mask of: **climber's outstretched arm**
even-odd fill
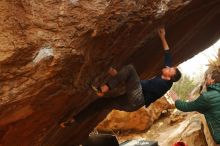
[[[162,42],[163,48],[165,52],[164,55],[164,65],[170,67],[172,66],[172,57],[169,50],[170,50],[169,46],[166,40],[166,36],[165,38],[166,33],[164,27],[162,27],[158,29],[158,34]]]
[[[166,40],[166,36],[165,38],[166,33],[164,27],[162,27],[158,29],[158,34],[162,42],[162,43],[164,50],[169,50],[169,46]]]

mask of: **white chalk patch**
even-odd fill
[[[34,59],[33,61],[34,63],[38,63],[40,61],[44,58],[51,56],[54,56],[53,49],[48,47],[46,48],[44,48],[40,49],[40,50],[37,55]]]
[[[172,6],[172,9],[175,9],[181,6],[184,6],[189,4],[192,0],[190,0],[183,2],[183,0],[162,0],[158,7],[157,13],[155,17],[156,18],[161,18]],[[171,1],[173,4],[172,4],[168,6],[168,5]]]
[[[70,0],[70,2],[74,5],[78,5],[79,4],[79,0]]]
[[[162,0],[158,7],[157,14],[156,12],[155,18],[159,18],[163,16],[169,9],[168,5],[166,4],[168,4],[170,0],[164,0],[163,2]]]

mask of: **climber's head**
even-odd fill
[[[170,80],[170,81],[174,82],[178,81],[181,77],[181,73],[177,67],[166,67],[162,69],[162,78],[166,80]]]

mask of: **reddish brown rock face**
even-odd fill
[[[220,5],[218,0],[209,1],[201,0],[194,0],[190,2],[184,0],[167,2],[164,0],[151,0],[147,1],[127,0],[118,1],[100,0],[64,0],[60,1],[48,0],[36,1],[38,0],[14,0],[8,1],[4,0],[0,2],[0,39],[0,95],[1,99],[0,116],[0,143],[4,146],[12,146],[17,145],[28,146],[33,145],[60,146],[75,145],[82,141],[95,126],[105,117],[106,113],[102,113],[90,118],[81,124],[67,129],[60,129],[57,125],[60,119],[68,113],[76,114],[96,98],[89,90],[88,84],[91,82],[101,83],[106,76],[104,72],[111,65],[119,68],[123,65],[129,63],[133,63],[137,69],[142,78],[150,77],[160,71],[162,65],[163,55],[159,40],[155,32],[156,27],[162,23],[166,25],[167,31],[167,37],[171,47],[174,58],[174,63],[177,64],[189,58],[209,46],[219,38],[220,32],[219,10]]]

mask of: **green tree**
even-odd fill
[[[196,87],[198,83],[197,83],[192,79],[188,76],[184,75],[183,75],[179,81],[173,84],[175,85],[172,86],[172,90],[176,92],[178,94],[181,99],[186,100],[189,95],[190,92],[195,88],[196,88]]]

